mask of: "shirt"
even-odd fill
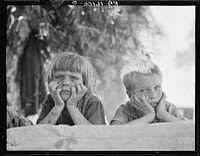
[[[77,106],[79,110],[83,115],[90,123],[95,125],[102,124],[106,124],[105,122],[103,105],[102,104],[100,100],[96,96],[91,94],[87,94],[79,101]],[[38,124],[40,121],[44,119],[55,105],[55,103],[51,95],[49,93],[42,104],[42,110],[36,123]],[[66,124],[71,126],[75,124],[74,123],[70,115],[66,106],[65,106],[61,113],[61,114],[56,123],[56,125],[62,124]]]
[[[144,113],[139,110],[138,110],[131,104],[130,100],[124,104],[120,105],[116,112],[114,117],[113,118],[111,122],[115,120],[120,122],[124,124],[128,122],[142,117],[143,115],[144,117]],[[170,103],[166,101],[165,108],[167,112],[168,112],[178,118],[183,119],[185,118],[183,117],[182,116],[178,111],[177,107],[173,104]],[[155,116],[154,121],[151,123],[164,122],[162,121]],[[169,108],[171,107],[170,112],[169,112]],[[155,107],[154,109],[156,109]]]

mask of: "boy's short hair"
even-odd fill
[[[132,90],[134,87],[134,79],[135,75],[148,75],[157,74],[162,77],[162,73],[158,66],[151,60],[149,59],[137,59],[139,60],[134,60],[133,62],[128,64],[124,66],[120,72],[120,76],[123,83],[127,91],[128,92],[132,92]]]
[[[90,61],[87,57],[79,55],[80,54],[69,52],[63,52],[55,54],[55,55],[51,61],[46,73],[45,72],[44,78],[49,84],[52,80],[53,82],[53,74],[57,71],[68,71],[77,73],[81,73],[82,75],[83,80],[83,84],[87,87],[89,92],[92,92],[93,76],[93,69],[92,65]]]

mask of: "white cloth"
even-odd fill
[[[21,151],[25,150],[38,151],[42,150],[49,151],[67,151],[71,150],[78,151],[113,151],[111,150],[120,151],[163,151],[195,151],[195,123],[182,122],[180,123],[165,123],[149,124],[127,125],[116,125],[112,126],[106,125],[89,125],[91,126],[81,125],[72,126],[64,125],[43,125],[27,126],[7,129],[7,150],[10,151],[20,150]]]

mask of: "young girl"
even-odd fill
[[[122,69],[121,73],[121,77],[124,85],[126,89],[126,92],[130,100],[126,102],[126,104],[121,105],[117,110],[114,117],[111,122],[112,125],[121,124],[130,124],[145,123],[168,122],[173,122],[190,121],[183,117],[180,113],[175,105],[166,101],[166,96],[162,90],[162,74],[160,70],[157,65],[153,63],[150,59],[142,59],[140,60],[136,60],[132,63],[127,65]]]
[[[45,78],[48,82],[48,87],[50,94],[47,95],[42,105],[42,110],[37,121],[37,124],[53,124],[51,125],[57,124],[78,125],[105,124],[104,111],[103,106],[100,100],[96,96],[92,94],[92,87],[93,71],[92,66],[90,62],[86,57],[78,55],[79,54],[68,52],[62,52],[64,53],[59,53],[53,58],[45,76]]]

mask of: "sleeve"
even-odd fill
[[[111,122],[112,124],[112,121],[115,121],[113,120],[118,121],[124,124],[128,122],[128,117],[124,112],[124,106],[122,105],[120,106],[119,107],[116,112],[114,117],[113,118]]]
[[[106,124],[105,119],[105,115],[103,106],[100,100],[94,100],[96,101],[92,101],[88,103],[87,111],[86,112],[85,117],[88,121],[94,125]]]
[[[53,99],[49,93],[45,98],[42,104],[41,103],[42,108],[41,112],[36,122],[36,124],[37,124],[46,117],[51,110],[54,106],[55,105]]]

